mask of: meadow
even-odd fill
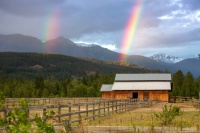
[[[37,98],[33,99],[29,99],[29,112],[28,110],[29,119],[34,118],[35,114],[39,114],[42,118],[45,111],[49,111],[51,110],[55,112],[55,116],[48,122],[53,125],[58,133],[66,131],[79,132],[95,132],[99,133],[108,132],[171,132],[200,132],[200,108],[196,107],[194,101],[186,101],[179,103],[172,103],[153,101],[149,104],[147,104],[151,106],[140,106],[145,104],[143,103],[135,102],[127,100],[109,100],[98,98]],[[180,114],[176,116],[170,124],[166,125],[162,124],[161,120],[156,118],[155,114],[162,112],[165,105],[170,106],[176,106],[180,108]],[[6,107],[7,105],[10,109],[15,108],[18,106],[16,99],[7,99]]]

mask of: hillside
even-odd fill
[[[194,77],[196,77],[200,76],[200,68],[199,70],[200,64],[200,59],[198,58],[188,58],[190,59],[186,59],[175,64],[173,66],[171,69],[172,72],[176,72],[179,68],[180,69],[185,73],[190,72],[192,73]]]
[[[6,77],[17,77],[28,78],[32,79],[33,78],[37,75],[41,75],[45,77],[46,78],[53,75],[54,76],[59,79],[63,79],[67,77],[74,76],[78,77],[82,75],[84,71],[88,73],[97,71],[101,74],[105,74],[126,73],[139,73],[152,72],[154,71],[143,67],[126,63],[123,63],[111,61],[102,61],[95,59],[88,59],[72,57],[59,54],[47,53],[27,53],[5,52],[1,52],[0,55],[0,72],[1,76]]]
[[[44,42],[34,37],[22,35],[21,34],[3,35],[0,34],[0,52],[33,52],[48,53],[46,52],[61,54],[67,56],[71,56],[79,58],[94,58],[100,60],[115,62],[120,60],[119,59],[120,53],[115,52],[97,45],[92,44],[88,47],[84,46],[87,44],[76,44],[72,41],[61,36],[52,40],[47,40],[49,41]],[[159,70],[164,71],[168,70],[173,73],[181,69],[184,73],[190,72],[196,77],[200,75],[199,68],[199,66],[200,60],[196,60],[191,62],[186,59],[183,60],[179,58],[164,54],[158,54],[152,58],[139,55],[126,55],[127,57],[127,63],[135,64],[139,66],[141,66],[155,70]],[[116,69],[112,67],[112,71]],[[187,64],[189,63],[190,65]]]

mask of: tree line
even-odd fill
[[[193,97],[197,98],[199,97],[200,87],[200,76],[196,78],[193,77],[192,73],[188,72],[185,74],[180,70],[177,71],[177,72],[173,74],[172,80],[173,86],[173,90],[171,94],[171,95],[176,96]]]
[[[101,96],[100,89],[102,84],[113,84],[115,76],[114,74],[105,74],[101,75],[97,72],[89,73],[84,72],[81,77],[69,77],[63,80],[59,80],[57,79],[53,76],[51,76],[45,79],[45,78],[40,75],[36,76],[33,80],[29,79],[19,78],[10,78],[12,77],[6,78],[0,78],[0,91],[4,93],[6,97],[13,98],[19,98],[24,97],[22,98],[49,97],[97,97]],[[171,96],[177,96],[194,97],[198,98],[200,90],[200,75],[198,78],[194,78],[192,74],[189,72],[186,74],[182,74],[184,73],[180,70],[175,73],[172,76],[173,89],[170,93]]]
[[[102,84],[110,84],[114,82],[114,76],[116,75],[99,75],[98,72],[94,72],[96,73],[90,74],[83,73],[81,77],[72,77],[61,80],[56,79],[54,76],[51,76],[46,79],[44,79],[41,75],[35,76],[34,80],[18,78],[10,78],[4,79],[6,78],[0,78],[0,91],[4,93],[5,97],[12,98],[22,98],[20,97],[27,98],[34,98],[39,97],[37,98],[44,97],[98,97],[102,94],[100,94],[100,89]]]

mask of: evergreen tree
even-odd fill
[[[188,96],[191,97],[195,96],[194,84],[194,80],[193,75],[189,72],[188,72],[185,77],[184,80],[182,88],[184,91],[185,89],[184,96]]]
[[[42,97],[42,93],[44,88],[44,78],[41,76],[36,76],[34,81],[35,85],[35,90],[36,88],[35,92],[36,92],[35,96],[38,97]]]
[[[42,97],[46,98],[49,97],[49,92],[46,88],[43,90]]]
[[[195,97],[198,98],[200,98],[199,94],[200,96],[199,92],[200,94],[200,76],[196,79],[195,84],[195,88],[196,92],[195,90],[196,94]]]
[[[181,89],[183,84],[184,76],[182,71],[180,70],[179,70],[174,74],[173,75],[172,80],[173,86],[173,90],[172,94],[175,96],[180,95],[181,97],[184,93],[184,90]]]
[[[96,93],[95,89],[93,87],[89,87],[87,90],[87,97],[96,97],[97,96]]]

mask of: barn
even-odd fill
[[[112,84],[103,84],[100,91],[101,91],[102,97],[103,98],[122,99],[130,99],[149,100],[168,101],[169,99],[169,91],[173,90],[172,89],[171,78],[171,74],[167,73],[150,73],[146,74],[116,74],[114,83]]]

